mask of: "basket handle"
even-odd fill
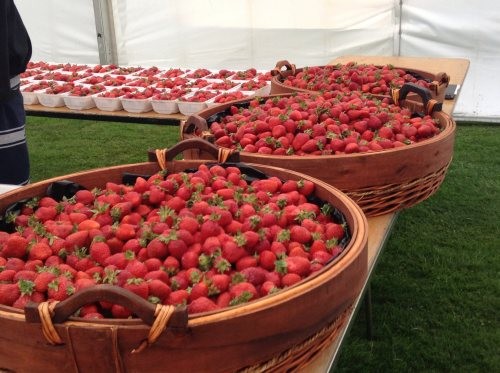
[[[194,149],[198,149],[210,154],[217,161],[222,163],[227,162],[239,162],[239,153],[235,151],[226,148],[218,147],[210,142],[198,137],[194,137],[180,141],[170,148],[162,151],[152,150],[148,150],[148,157],[149,161],[155,162],[170,161],[174,160],[174,158],[185,150]],[[159,156],[163,157],[160,161]]]
[[[189,116],[186,120],[181,123],[180,132],[181,130],[181,135],[185,134],[189,134],[198,133],[201,137],[209,139],[213,136],[209,129],[208,124],[206,119],[196,114],[194,114]]]
[[[442,86],[445,86],[442,88],[446,88],[449,84],[450,78],[450,76],[444,72],[440,72],[436,74],[436,76],[435,80],[430,83],[429,87],[430,91],[431,89],[435,95],[438,95],[439,91]]]
[[[401,101],[405,100],[409,93],[414,93],[420,96],[424,109],[425,114],[429,115],[436,111],[442,111],[442,103],[437,101],[433,99],[429,90],[425,88],[414,83],[405,83],[401,88],[397,89],[391,89],[391,95],[393,100],[396,105],[400,105]]]
[[[151,303],[134,293],[121,287],[112,285],[103,284],[82,289],[67,299],[56,304],[52,312],[51,318],[54,323],[63,323],[80,308],[85,305],[101,301],[115,303],[127,308],[139,317],[145,324],[152,325],[156,318],[155,314],[157,306]],[[187,310],[179,307],[174,312],[169,322],[169,326],[182,330],[187,328]],[[39,303],[29,302],[25,308],[25,317],[27,322],[32,323],[38,323],[42,321],[40,317],[39,308]]]
[[[103,284],[83,289],[72,296],[61,302],[45,302],[39,303],[29,302],[24,309],[26,322],[31,323],[41,323],[44,336],[51,345],[58,345],[64,343],[55,328],[53,323],[63,323],[82,306],[100,301],[110,302],[125,307],[134,313],[145,323],[151,326],[149,334],[132,353],[137,353],[154,343],[167,327],[177,333],[185,333],[188,328],[188,315],[186,306],[176,306],[154,305],[136,294],[117,286]]]
[[[283,79],[291,75],[295,75],[296,71],[296,67],[295,65],[290,63],[286,60],[282,60],[277,62],[275,68],[271,70],[271,75],[274,76],[278,76],[278,75]],[[285,68],[285,70],[282,69]]]

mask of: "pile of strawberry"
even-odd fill
[[[406,83],[414,83],[429,89],[429,81],[402,69],[396,68],[392,65],[376,66],[372,64],[357,64],[351,61],[350,63],[333,65],[305,67],[299,72],[294,75],[290,75],[285,78],[282,83],[291,87],[313,91],[323,92],[334,91],[348,92],[353,91],[360,91],[365,93],[380,94],[388,94],[391,88],[400,88]]]
[[[64,300],[82,289],[99,284],[111,284],[125,288],[154,303],[169,304],[187,304],[190,313],[215,310],[251,301],[291,286],[319,270],[342,252],[349,239],[349,233],[341,214],[329,204],[313,202],[314,184],[309,180],[283,181],[275,177],[251,179],[235,166],[201,165],[195,171],[166,174],[161,172],[148,178],[137,177],[133,185],[107,183],[103,190],[80,190],[72,197],[57,201],[47,196],[24,203],[17,213],[9,213],[10,232],[0,231],[0,304],[21,308],[29,301]],[[99,302],[81,307],[77,315],[87,318],[124,318],[133,316],[127,308],[106,302]]]
[[[404,146],[433,137],[441,131],[439,123],[430,116],[413,117],[411,110],[389,103],[389,98],[378,99],[356,92],[341,94],[337,92],[331,92],[320,95],[303,93],[265,98],[254,98],[246,104],[232,106],[226,110],[210,117],[207,123],[215,139],[215,145],[247,152],[277,155],[328,155],[370,152]]]

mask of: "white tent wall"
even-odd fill
[[[467,58],[472,62],[455,110],[455,118],[462,119],[500,122],[500,111],[495,103],[499,100],[500,67],[500,3],[496,0],[458,1],[402,0],[308,0],[142,0],[101,0],[112,5],[118,61],[119,65],[130,65],[168,67],[196,67],[242,69],[253,67],[260,69],[272,69],[278,60],[286,59],[298,66],[323,65],[340,55],[393,55]],[[15,0],[33,41],[33,60],[79,63],[100,63],[92,0],[45,0],[41,1]]]
[[[220,0],[216,1],[196,0],[151,0],[138,2],[133,0],[114,0],[113,5],[120,63],[195,68],[199,67],[240,69],[252,67],[271,70],[279,59],[287,59],[299,66],[310,64],[326,63],[339,54],[351,53],[392,54],[394,36],[398,30],[394,14],[394,0],[365,1],[309,0],[306,4],[301,0]],[[152,10],[146,13],[145,8]]]
[[[62,0],[45,0],[41,1],[25,0],[14,0],[30,35],[33,46],[33,60],[40,61],[78,63],[99,63],[99,55],[96,36],[96,31],[92,1],[76,0],[72,1]]]
[[[459,120],[487,121],[500,122],[500,3],[496,0],[488,0],[470,1],[466,0],[448,1],[416,0],[404,0],[402,9],[400,51],[400,55],[415,56],[450,57],[465,58],[470,60],[469,70],[454,111],[454,117]]]

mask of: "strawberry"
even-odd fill
[[[247,268],[243,268],[240,272],[244,277],[246,281],[254,285],[254,286],[258,286],[262,284],[266,279],[267,271],[264,269],[260,267],[245,267]]]
[[[302,132],[298,132],[292,142],[292,146],[295,151],[296,151],[300,150],[305,143],[310,140],[310,136],[307,134]]]
[[[226,292],[229,288],[231,280],[230,276],[226,274],[215,274],[209,278],[209,295],[218,294]]]
[[[29,248],[29,254],[28,256],[30,260],[38,260],[36,259],[43,261],[45,260],[52,255],[52,250],[48,244],[41,242],[37,242]]]
[[[215,310],[219,308],[212,300],[207,297],[202,296],[202,297],[197,298],[188,304],[188,313],[191,314],[199,313],[203,312],[207,312]]]
[[[250,283],[246,282],[241,282],[231,286],[229,292],[231,296],[231,300],[230,305],[232,306],[240,304],[249,302],[251,300],[258,298],[258,292],[254,285]]]
[[[86,247],[88,246],[89,242],[89,232],[86,230],[82,231],[78,231],[73,233],[69,235],[65,238],[65,248],[69,251],[71,252],[77,248]]]
[[[131,259],[128,263],[125,268],[125,270],[130,272],[134,277],[142,278],[148,273],[148,269],[146,265],[142,262],[136,259]]]
[[[282,283],[283,287],[288,287],[293,285],[297,283],[302,280],[302,277],[299,275],[295,273],[288,273],[282,276]]]
[[[168,252],[167,244],[163,242],[160,238],[155,238],[149,242],[146,248],[147,248],[148,257],[150,258],[154,258],[163,259],[167,256]]]
[[[303,277],[307,276],[310,272],[310,268],[311,264],[310,264],[309,260],[301,256],[290,256],[286,258],[285,258],[287,273],[293,273],[297,274],[302,277]]]
[[[201,281],[192,286],[189,296],[188,301],[191,302],[198,298],[203,297],[208,297],[209,291],[209,287],[205,282]]]
[[[92,260],[101,265],[105,264],[107,259],[111,256],[111,251],[109,246],[107,243],[100,241],[95,241],[91,244],[90,248],[89,253]]]
[[[21,271],[17,271],[15,275],[14,274],[13,282],[17,282],[21,280],[27,280],[32,281],[36,278],[37,274],[36,272],[28,270],[19,270]]]
[[[8,284],[0,283],[0,304],[2,304],[8,306],[12,306],[16,300],[20,297],[21,293],[20,289],[17,283],[12,284]]]
[[[9,283],[13,282],[13,279],[16,273],[18,273],[14,270],[12,269],[8,269],[6,270],[2,270],[0,273],[0,283]]]
[[[92,205],[95,198],[94,194],[91,191],[83,189],[82,190],[78,190],[75,194],[75,201],[78,202],[82,203],[85,205]]]
[[[305,227],[297,225],[295,225],[291,227],[290,232],[290,240],[298,242],[304,244],[309,242],[310,241],[312,236],[310,231],[308,231]]]
[[[77,292],[83,289],[91,287],[96,285],[96,283],[93,279],[87,278],[81,278],[75,281],[75,292]]]
[[[72,282],[64,275],[60,275],[55,279],[48,284],[48,288],[47,293],[48,299],[60,301],[67,299],[71,295],[75,293],[75,288]]]
[[[28,240],[20,235],[13,233],[15,234],[11,234],[4,244],[1,252],[0,253],[2,257],[7,258],[23,258],[27,252],[28,246]]]
[[[149,291],[149,287],[147,283],[144,279],[135,277],[131,277],[124,283],[123,288],[132,292],[138,295],[144,299],[148,299]]]
[[[148,286],[149,294],[150,297],[156,297],[158,298],[160,303],[162,303],[167,299],[171,292],[171,288],[164,282],[158,279],[153,279],[147,282]]]
[[[126,319],[131,317],[132,316],[132,312],[128,309],[125,307],[118,304],[113,304],[111,307],[111,313],[113,317],[113,318],[120,319]]]
[[[186,305],[189,297],[189,293],[186,289],[182,289],[180,290],[176,290],[171,292],[166,301],[166,304],[173,305],[182,305],[182,304]]]
[[[82,316],[82,318],[91,320],[94,319],[104,319],[104,317],[101,313],[97,312],[89,312]]]
[[[50,220],[52,220],[57,216],[58,212],[56,208],[56,205],[52,205],[50,206],[42,206],[37,209],[34,213],[34,215],[39,221],[44,222]]]
[[[265,281],[261,286],[259,290],[259,292],[260,296],[264,296],[278,292],[280,289],[281,288],[277,287],[275,283],[271,281]]]

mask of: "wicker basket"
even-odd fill
[[[183,307],[173,310],[167,306],[158,308],[125,290],[111,285],[100,285],[80,292],[53,307],[29,304],[24,311],[0,305],[0,320],[2,331],[0,338],[0,370],[58,372],[67,371],[90,372],[231,372],[261,366],[286,368],[304,364],[304,359],[321,349],[361,290],[367,270],[367,221],[360,208],[347,196],[326,183],[296,172],[270,166],[249,165],[267,174],[286,179],[310,179],[316,184],[316,196],[336,207],[345,217],[351,233],[351,239],[341,255],[317,273],[285,290],[246,304],[212,312],[188,315]],[[177,154],[192,146],[199,146],[199,141],[193,140],[181,143],[166,152],[151,152],[153,160],[161,153],[159,161],[118,166],[72,174],[36,183],[2,195],[0,199],[0,212],[4,212],[13,203],[36,196],[43,196],[56,181],[69,180],[86,188],[103,187],[107,181],[121,183],[125,175],[150,175],[160,170],[159,164],[166,165],[168,170],[175,172],[200,165],[200,160],[173,160]],[[140,318],[123,320],[106,319],[91,321],[71,316],[82,304],[105,300],[121,304],[131,309]],[[216,159],[219,149],[203,141],[203,149]]]
[[[421,142],[378,152],[332,155],[294,156],[283,156],[244,152],[240,152],[239,157],[244,162],[262,164],[289,169],[312,176],[336,187],[352,198],[363,210],[367,216],[381,215],[410,207],[426,199],[437,191],[443,181],[452,158],[456,125],[453,119],[441,110],[441,104],[431,98],[427,90],[407,83],[401,90],[394,91],[399,94],[401,104],[413,111],[432,114],[433,118],[438,119],[443,131],[436,136]],[[200,136],[209,141],[214,141],[208,129],[207,119],[218,113],[222,113],[235,102],[208,109],[190,117],[181,127],[181,139],[187,139]],[[184,158],[203,159],[207,155],[201,149],[187,151]],[[411,90],[421,96],[422,102],[403,100]],[[239,101],[240,105],[246,101]]]
[[[314,92],[312,91],[298,88],[287,85],[283,83],[286,78],[293,76],[303,71],[304,68],[299,68],[285,60],[277,62],[276,67],[271,72],[273,76],[271,80],[271,94],[282,94],[294,92]],[[425,80],[428,84],[428,88],[431,93],[433,99],[440,101],[444,101],[445,90],[449,83],[449,76],[443,72],[436,74],[420,70],[403,68],[405,71],[419,79]],[[411,95],[408,99],[414,99]]]

